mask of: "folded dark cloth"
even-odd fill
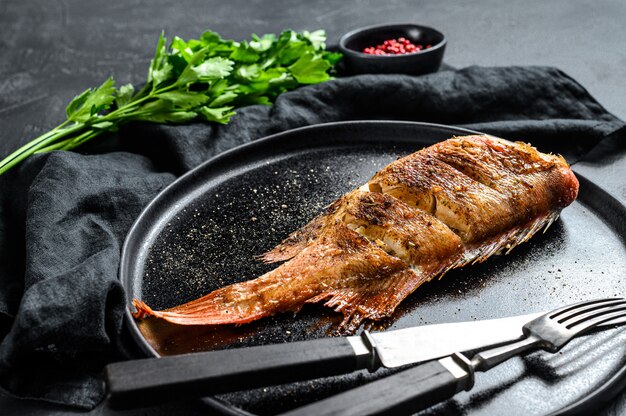
[[[370,75],[343,78],[283,94],[273,106],[253,106],[241,109],[228,125],[192,124],[181,126],[134,124],[123,128],[117,136],[107,138],[78,152],[57,152],[33,156],[19,167],[0,177],[0,362],[0,386],[13,394],[88,409],[103,399],[102,367],[107,363],[127,357],[121,321],[125,305],[123,288],[117,279],[120,251],[126,233],[146,203],[178,176],[222,151],[273,133],[307,125],[344,120],[375,119],[423,121],[466,127],[511,139],[549,143],[549,150],[561,153],[572,163],[625,123],[608,113],[577,83],[558,69],[542,67],[472,67],[460,70],[449,70],[426,76]]]

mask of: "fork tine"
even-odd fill
[[[613,299],[588,305],[584,305],[575,309],[565,312],[558,316],[556,320],[562,324],[567,325],[567,321],[569,321],[583,315],[590,315],[592,312],[597,311],[604,309],[622,305],[626,305],[626,299]]]
[[[621,306],[614,309],[598,312],[587,318],[582,318],[571,324],[567,325],[567,328],[579,334],[588,330],[604,322],[607,322],[614,319],[626,316],[626,306]]]
[[[578,308],[605,302],[617,300],[621,300],[623,298],[606,298],[604,299],[600,299],[584,301],[578,303],[565,306],[559,309],[554,310],[549,316],[549,318],[553,319],[558,316],[562,314]]]

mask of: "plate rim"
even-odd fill
[[[463,134],[489,134],[461,127],[436,123],[387,120],[350,120],[308,125],[271,134],[234,147],[211,157],[179,177],[160,191],[142,210],[129,229],[125,237],[121,251],[118,277],[127,296],[130,286],[129,274],[124,266],[132,263],[130,252],[133,244],[132,237],[139,232],[141,226],[146,219],[157,207],[164,195],[168,194],[209,166],[228,160],[238,153],[250,151],[256,147],[265,147],[268,143],[282,139],[286,136],[296,135],[312,130],[346,128],[344,127],[365,126],[415,128],[419,127],[440,129]],[[626,383],[626,366],[616,368],[615,373],[593,392],[565,406],[550,415],[556,415],[577,413],[598,402],[608,402]],[[124,314],[123,325],[143,354],[153,358],[161,357],[158,353],[146,340],[133,318],[130,307],[130,299],[127,298]],[[225,415],[252,416],[254,415],[232,404],[211,396],[199,399],[203,404]],[[593,181],[576,172],[577,177],[582,179],[604,193]]]
[[[412,127],[422,127],[439,128],[445,130],[453,130],[470,134],[487,134],[480,132],[460,127],[435,123],[385,120],[357,120],[355,121],[343,121],[324,123],[304,126],[272,134],[229,149],[208,159],[179,177],[160,191],[150,201],[142,210],[127,232],[122,246],[120,258],[120,266],[118,272],[118,278],[126,291],[129,287],[128,276],[123,266],[132,262],[130,252],[132,243],[131,239],[138,231],[145,219],[157,205],[164,196],[197,174],[208,166],[229,158],[238,153],[250,150],[256,147],[263,146],[272,141],[279,140],[283,137],[306,131],[355,125],[382,125]],[[128,321],[134,341],[141,347],[143,352],[155,357],[161,356],[146,342],[132,316],[130,309],[130,299],[126,300],[125,317]]]

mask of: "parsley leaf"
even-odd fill
[[[115,104],[116,102],[117,107],[122,107],[130,102],[134,93],[134,88],[132,84],[126,84],[122,86],[116,93]]]
[[[327,72],[331,67],[331,64],[320,56],[310,52],[303,55],[292,65],[287,68],[290,72],[299,83],[306,84],[313,84],[325,81],[331,78]]]
[[[325,49],[325,45],[326,35],[323,30],[318,30],[313,32],[303,31],[302,36],[309,41],[316,51],[319,50]]]
[[[217,108],[205,107],[200,107],[199,111],[200,113],[206,121],[214,121],[222,124],[226,124],[235,113],[231,111],[234,108],[228,106]]]
[[[321,30],[298,33],[292,30],[285,30],[279,36],[268,34],[262,36],[252,35],[250,41],[237,42],[223,39],[214,31],[205,31],[199,38],[187,40],[175,36],[168,46],[164,33],[160,34],[153,57],[148,68],[147,81],[138,92],[130,83],[116,89],[114,80],[110,77],[99,87],[86,90],[74,98],[66,108],[66,121],[17,150],[0,162],[0,175],[35,153],[56,150],[69,150],[108,131],[116,131],[122,124],[133,121],[146,121],[158,123],[184,123],[199,119],[210,122],[227,123],[235,113],[234,108],[252,104],[271,104],[281,93],[305,84],[313,84],[331,79],[330,72],[341,58],[341,54],[325,51],[325,32]]]
[[[191,68],[198,75],[198,79],[201,81],[213,80],[227,77],[231,72],[233,68],[233,61],[219,57],[213,57],[215,58],[210,58],[198,65]]]
[[[91,89],[87,90],[73,100],[68,106],[66,110],[69,121],[80,122],[86,122],[94,115],[108,109],[110,105],[114,102],[116,90],[115,83],[112,78],[108,78],[101,86],[95,89]]]
[[[179,108],[192,109],[207,103],[211,99],[206,95],[200,93],[189,91],[171,91],[158,94],[157,97],[163,100],[168,101]]]

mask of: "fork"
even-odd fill
[[[471,360],[459,353],[423,364],[311,404],[289,411],[281,416],[305,415],[360,416],[390,414],[397,415],[410,414],[452,397],[461,390],[470,390],[474,384],[474,373],[486,371],[518,354],[534,349],[540,348],[553,353],[558,351],[572,339],[605,322],[626,316],[626,300],[622,298],[609,298],[581,302],[563,307],[547,313],[526,323],[522,328],[524,336],[519,340],[509,344],[477,353]]]

